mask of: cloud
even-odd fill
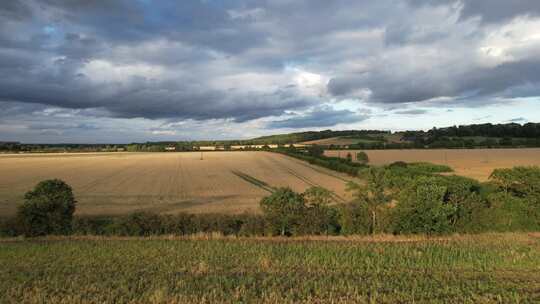
[[[216,122],[255,126],[263,130],[281,125],[291,127],[352,122],[357,107],[409,109],[418,113],[425,108],[441,106],[480,107],[540,96],[540,38],[536,29],[540,27],[540,8],[537,1],[410,0],[403,2],[389,0],[373,1],[323,0],[269,1],[258,0],[204,1],[104,1],[25,0],[0,2],[0,109],[6,109],[0,116],[27,111],[34,114],[20,116],[20,125],[38,124],[48,119],[69,129],[72,117],[89,123],[99,119],[145,134],[153,134],[147,128],[139,130],[134,122],[153,121],[152,126],[170,122],[191,121],[190,129],[206,134],[195,123]],[[333,117],[335,104],[347,102],[350,110]],[[156,136],[173,136],[183,134],[157,131]],[[51,108],[58,112],[46,116],[43,111]],[[310,116],[318,116],[320,122],[310,121]],[[275,120],[267,126],[259,121]],[[289,113],[304,113],[292,118]]]
[[[428,113],[428,111],[423,109],[413,109],[409,110],[405,110],[399,111],[394,112],[394,114],[407,115],[420,115]]]
[[[504,0],[408,0],[409,3],[415,6],[454,6],[460,13],[460,18],[463,19],[478,17],[485,23],[499,23],[504,22],[519,16],[529,16],[534,17],[540,15],[540,2],[533,0],[514,0],[510,1]]]
[[[360,114],[347,110],[337,110],[329,108],[317,108],[303,114],[292,116],[294,117],[283,120],[273,121],[268,123],[267,127],[272,129],[287,128],[293,128],[291,129],[299,128],[322,127],[330,127],[342,123],[353,123],[365,120],[369,118],[369,115],[365,114]]]
[[[510,122],[521,123],[528,122],[528,120],[526,118],[522,117],[517,117],[519,118],[514,118],[507,121]]]

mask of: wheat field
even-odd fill
[[[202,161],[200,152],[186,152],[182,153],[108,153],[0,155],[0,216],[10,216],[16,212],[16,206],[22,202],[24,193],[29,190],[38,182],[45,179],[60,178],[72,186],[78,202],[77,215],[116,215],[138,210],[145,210],[172,214],[180,212],[202,213],[207,212],[236,213],[257,211],[260,199],[269,194],[272,188],[288,186],[297,191],[303,191],[312,185],[321,186],[335,192],[339,198],[346,198],[345,184],[350,178],[345,175],[310,165],[306,163],[283,155],[266,152],[204,152]]]
[[[448,165],[454,169],[455,174],[470,177],[482,181],[486,181],[494,169],[499,168],[510,168],[516,166],[523,166],[540,165],[540,148],[525,148],[523,149],[444,149],[424,150],[420,149],[394,150],[364,150],[369,158],[369,164],[378,165],[385,165],[396,161],[413,162],[428,162],[438,164]],[[349,152],[354,160],[356,153],[360,150],[325,150],[325,156],[346,157]]]

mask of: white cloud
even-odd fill
[[[147,79],[156,79],[164,76],[165,71],[161,66],[146,64],[148,63],[138,63],[127,65],[118,65],[106,60],[96,59],[97,60],[92,60],[85,64],[79,71],[87,77],[94,83],[127,82],[131,80],[135,77],[141,77]]]

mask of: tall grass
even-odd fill
[[[305,239],[217,238],[202,239],[172,238],[80,238],[52,238],[27,241],[3,241],[0,245],[0,303],[209,303],[222,302],[279,303],[302,302],[414,303],[532,303],[540,299],[540,240],[538,236],[523,234],[490,234],[485,235],[448,237],[432,239],[416,236],[410,239],[389,237],[352,239],[336,237],[324,242]]]

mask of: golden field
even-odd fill
[[[516,166],[523,166],[540,165],[540,148],[526,148],[522,149],[446,149],[424,150],[420,149],[394,150],[364,150],[369,158],[369,164],[378,165],[382,165],[389,164],[396,161],[413,162],[428,162],[438,164],[448,165],[454,169],[455,174],[470,177],[482,181],[486,181],[494,169],[499,168],[510,168]],[[351,153],[353,160],[359,150],[326,150],[325,155],[338,157],[346,157],[347,153]]]
[[[257,211],[260,199],[269,194],[272,187],[289,186],[296,191],[303,191],[314,184],[333,191],[341,198],[346,198],[345,184],[349,177],[323,168],[313,166],[301,161],[279,154],[264,152],[205,152],[201,161],[199,152],[184,152],[182,153],[91,153],[69,154],[12,154],[0,155],[0,216],[14,215],[18,204],[22,203],[24,193],[34,187],[35,184],[44,179],[59,178],[71,185],[78,201],[76,214],[95,215],[107,215],[122,214],[137,210],[148,210],[164,213],[192,212],[197,213],[207,212],[236,213],[247,211]]]

